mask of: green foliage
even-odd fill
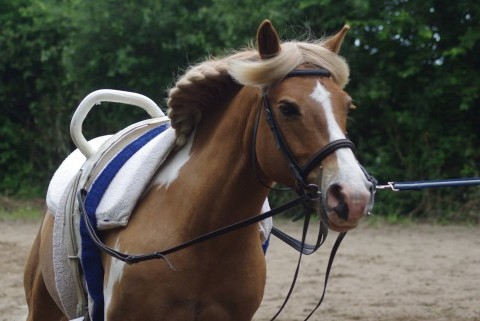
[[[478,176],[480,157],[479,144],[480,32],[480,4],[466,0],[386,1],[360,0],[268,0],[261,2],[250,0],[161,0],[122,1],[116,0],[84,1],[78,0],[3,0],[0,9],[0,75],[1,79],[0,94],[0,193],[10,195],[38,195],[44,193],[49,178],[61,160],[72,148],[68,133],[70,117],[79,101],[91,91],[102,88],[129,90],[147,95],[161,105],[176,76],[191,64],[211,55],[220,55],[250,43],[260,21],[267,18],[272,20],[283,38],[330,35],[346,22],[352,27],[341,50],[351,66],[351,80],[347,90],[359,107],[352,115],[350,135],[357,145],[361,161],[381,182]],[[378,192],[375,212],[389,217],[451,218],[455,220],[466,216],[469,221],[478,221],[479,197],[477,188],[398,193]],[[133,107],[104,104],[86,122],[87,137],[111,133],[145,116]],[[288,197],[275,193],[273,202],[282,203]]]
[[[0,115],[1,133],[0,144],[1,149],[0,166],[1,170],[0,189],[6,194],[27,194],[38,193],[48,181],[46,175],[50,175],[60,153],[64,155],[68,148],[68,138],[57,130],[58,120],[67,123],[67,117],[63,117],[65,112],[63,102],[67,89],[64,77],[63,67],[61,63],[63,44],[68,33],[68,22],[63,19],[61,11],[48,5],[45,1],[3,1],[0,13],[0,22],[3,30],[0,34],[0,75],[1,79],[0,96],[1,111]]]
[[[360,137],[363,160],[381,181],[435,179],[456,177],[479,176],[478,167],[480,160],[478,130],[480,123],[478,111],[480,81],[477,76],[480,62],[477,58],[480,51],[480,43],[471,31],[478,23],[480,5],[467,5],[467,1],[458,1],[454,6],[445,1],[402,2],[390,1],[377,8],[377,17],[373,23],[368,20],[351,20],[355,36],[352,52],[348,54],[350,63],[354,68],[352,83],[349,91],[353,92],[362,110],[355,115],[355,136]],[[468,202],[473,196],[473,189],[453,189],[431,190],[399,196],[398,194],[382,195],[376,211],[383,213],[391,213],[397,211],[413,216],[436,217],[458,210],[460,205]],[[453,51],[457,53],[456,57],[449,55]],[[462,41],[466,37],[470,41]]]

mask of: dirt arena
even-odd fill
[[[340,248],[333,267],[324,303],[311,320],[346,321],[354,320],[383,321],[411,320],[454,321],[480,321],[480,227],[416,225],[391,226],[387,225],[372,226],[368,223],[349,233]],[[38,222],[0,222],[0,321],[23,321],[26,310],[23,294],[22,275],[25,259],[38,228]],[[331,233],[325,246],[314,256],[304,257],[301,274],[295,291],[287,307],[277,320],[303,320],[317,301],[321,293],[325,269],[331,247],[336,237],[335,233]],[[264,300],[254,319],[258,321],[270,320],[277,310],[286,294],[292,278],[298,254],[274,238],[267,254],[268,278]],[[275,224],[292,233],[300,233],[300,225],[284,221]]]

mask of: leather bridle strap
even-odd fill
[[[303,255],[303,251],[306,244],[306,239],[308,231],[310,221],[311,213],[307,212],[304,219],[301,242],[299,252],[299,254],[294,274],[292,281],[286,296],[282,304],[276,313],[271,319],[270,321],[274,321],[281,313],[287,304],[289,300],[292,293],[293,293],[300,270],[301,262]]]
[[[338,149],[343,148],[355,149],[355,145],[348,139],[339,139],[331,142],[325,146],[319,151],[304,165],[300,166],[293,155],[276,121],[272,106],[268,97],[268,93],[267,89],[264,89],[262,96],[263,105],[266,113],[266,119],[271,129],[276,141],[278,149],[282,152],[288,163],[291,172],[297,183],[297,194],[314,193],[318,192],[319,187],[313,184],[309,184],[306,182],[306,178],[311,171],[327,157]],[[308,76],[327,77],[331,76],[329,71],[320,68],[320,69],[293,70],[284,77],[286,78]]]
[[[301,169],[301,173],[302,177],[306,177],[310,171],[328,156],[338,149],[343,148],[349,148],[353,150],[355,149],[355,144],[348,139],[339,139],[329,143],[325,146],[310,159]]]
[[[323,244],[325,242],[328,235],[328,229],[329,219],[321,200],[322,199],[316,199],[317,212],[319,215],[319,225],[317,239],[316,243],[313,245],[306,243],[303,239],[299,240],[285,233],[279,229],[274,226],[272,228],[271,233],[275,236],[294,249],[300,253],[305,255],[309,255],[315,253]],[[309,209],[305,208],[304,220],[306,221],[309,216],[311,215],[311,211]],[[304,225],[304,231],[306,234],[306,228]],[[324,173],[322,171],[321,175]]]
[[[167,260],[166,256],[186,248],[212,239],[259,222],[267,218],[275,216],[284,212],[287,210],[311,200],[310,195],[306,194],[302,195],[295,199],[287,203],[269,211],[218,229],[195,238],[168,249],[147,254],[127,254],[113,249],[102,242],[97,233],[96,229],[89,218],[90,213],[87,213],[85,206],[85,200],[87,192],[85,189],[81,189],[77,195],[79,206],[80,214],[86,225],[88,233],[92,240],[99,249],[116,258],[128,264],[132,264],[157,259],[164,259],[173,270],[173,266]]]
[[[285,78],[287,78],[299,76],[312,76],[329,77],[332,75],[331,74],[328,70],[319,68],[320,69],[297,69],[293,70],[286,75]]]
[[[296,187],[302,190],[300,191],[305,191],[306,184],[304,179],[301,174],[302,171],[295,159],[279,128],[273,112],[272,107],[268,98],[268,95],[265,91],[262,96],[263,104],[265,110],[267,123],[268,123],[277,143],[277,148],[282,152],[288,163],[290,170],[299,186]]]
[[[297,251],[305,255],[309,255],[315,253],[322,244],[326,240],[326,236],[320,231],[319,233],[320,237],[317,238],[317,242],[313,245],[305,243],[302,247],[302,242],[287,234],[281,230],[273,226],[271,232],[272,234]]]
[[[275,315],[271,319],[270,321],[274,321],[280,315],[284,308],[286,306],[295,287],[299,272],[303,255],[308,255],[314,253],[323,243],[326,239],[328,230],[326,225],[322,224],[324,215],[326,215],[323,210],[321,214],[322,218],[320,221],[320,226],[319,237],[315,246],[308,245],[306,242],[306,238],[308,231],[311,214],[309,211],[305,215],[301,241],[299,241],[274,228],[272,230],[272,234],[276,235],[277,231],[281,233],[287,238],[291,239],[293,243],[287,243],[299,251],[299,256],[297,262],[293,278],[288,292],[282,304]],[[332,248],[326,270],[322,294],[314,308],[306,318],[305,321],[309,319],[322,303],[325,296],[330,273],[336,253],[341,243],[347,232],[343,232],[338,235]],[[322,232],[322,228],[327,229],[325,232]],[[280,238],[285,241],[283,237]]]
[[[341,232],[337,237],[337,238],[332,248],[327,267],[325,274],[324,283],[322,294],[315,307],[310,313],[304,320],[305,321],[309,320],[310,318],[320,306],[322,303],[325,296],[329,277],[333,263],[336,253],[340,245],[346,234],[346,232]]]

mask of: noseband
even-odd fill
[[[282,133],[275,118],[270,101],[268,97],[268,91],[264,89],[262,95],[263,106],[266,114],[266,119],[271,129],[276,141],[277,147],[283,154],[296,181],[296,189],[298,194],[302,195],[307,194],[312,199],[317,199],[320,191],[319,185],[311,184],[306,181],[308,174],[326,158],[340,148],[349,148],[353,150],[356,146],[348,139],[339,139],[329,143],[316,153],[302,166],[297,162]],[[331,73],[324,69],[308,69],[306,70],[294,70],[287,74],[284,78],[313,76],[316,77],[330,77]]]

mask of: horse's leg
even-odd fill
[[[53,282],[51,277],[44,277],[44,272],[54,271],[46,266],[49,264],[52,265],[51,255],[52,251],[52,240],[53,216],[47,213],[33,245],[25,268],[24,277],[24,286],[28,308],[29,309],[27,321],[61,321],[68,320],[60,310],[48,289],[46,282]],[[51,289],[55,284],[49,284]]]

